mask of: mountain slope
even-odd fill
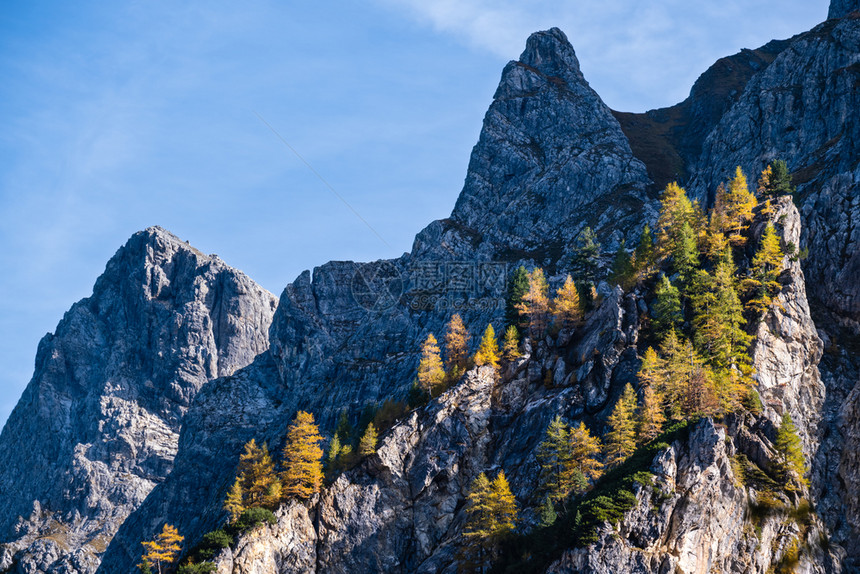
[[[216,258],[204,255],[161,228],[151,228],[132,237],[108,263],[91,296],[75,304],[53,332],[40,341],[34,376],[0,435],[0,528],[4,543],[0,569],[47,572],[92,572],[119,525],[171,471],[182,419],[196,394],[208,381],[240,369],[268,347],[267,330],[276,306],[272,295]]]

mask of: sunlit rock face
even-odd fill
[[[805,34],[721,59],[698,80],[687,100],[672,108],[637,114],[610,111],[584,79],[572,46],[557,28],[532,34],[520,59],[506,65],[470,161],[464,188],[450,217],[430,224],[416,236],[412,252],[394,260],[369,263],[331,262],[304,273],[284,289],[274,314],[250,313],[260,319],[235,336],[228,366],[220,367],[222,344],[184,352],[192,359],[163,380],[198,381],[192,393],[161,382],[149,374],[167,350],[153,343],[123,357],[135,382],[124,387],[141,410],[103,418],[105,429],[128,420],[123,428],[146,429],[148,444],[173,445],[144,460],[169,461],[145,489],[128,493],[130,516],[118,513],[99,572],[130,572],[140,559],[140,543],[169,521],[192,543],[225,520],[222,502],[232,481],[241,446],[252,437],[278,450],[296,410],[311,410],[327,436],[344,410],[356,421],[365,404],[405,398],[413,382],[421,344],[430,332],[440,337],[451,314],[459,312],[476,339],[489,322],[502,331],[507,278],[519,263],[545,267],[555,288],[569,270],[572,244],[586,224],[595,229],[606,252],[636,243],[642,225],[656,219],[659,188],[676,178],[705,205],[739,164],[755,186],[758,172],[773,158],[786,159],[799,189],[793,202],[784,198],[773,205],[784,244],[809,249],[808,258],[786,257],[778,303],[757,329],[752,351],[764,416],[727,421],[724,426],[705,419],[655,457],[650,467],[661,493],[644,486],[636,492],[637,502],[614,531],[608,527],[589,549],[568,548],[548,569],[553,572],[767,572],[801,533],[780,518],[749,525],[749,505],[758,493],[739,482],[733,464],[740,453],[764,469],[774,464],[775,423],[788,412],[799,425],[804,451],[813,462],[811,498],[820,513],[802,535],[813,540],[798,567],[805,572],[852,571],[860,554],[860,473],[856,461],[860,432],[857,351],[850,342],[859,330],[857,214],[860,20],[850,14],[854,3],[833,2],[830,20]],[[285,504],[277,513],[277,524],[252,531],[217,558],[218,572],[455,572],[462,541],[465,496],[475,475],[504,469],[522,510],[522,529],[536,526],[538,464],[533,454],[553,416],[587,423],[600,432],[625,383],[637,384],[640,327],[650,314],[648,296],[601,285],[601,305],[580,328],[526,343],[525,355],[496,375],[485,369],[471,370],[459,383],[425,407],[412,411],[381,437],[377,453],[342,475],[310,502]],[[86,556],[81,572],[96,568],[101,552],[76,553],[85,541],[71,538],[64,548],[42,530],[28,538],[36,564],[72,563],[62,556]],[[158,272],[132,276],[125,288],[134,310],[147,309],[134,294],[142,287],[161,294],[164,280]],[[69,340],[104,355],[106,332],[81,326]],[[142,450],[114,450],[111,465],[136,468]],[[197,323],[204,334],[206,312],[170,315],[177,324]],[[125,393],[101,393],[114,413]],[[263,308],[275,309],[269,298],[248,296]],[[178,415],[160,405],[176,395]],[[757,218],[752,233],[760,235],[765,221]],[[23,546],[9,547],[7,565]],[[60,462],[59,475],[77,466]],[[72,456],[88,457],[85,447]]]
[[[34,376],[0,435],[0,530],[4,543],[0,565],[22,572],[92,572],[120,524],[172,470],[182,418],[199,390],[210,380],[235,372],[268,348],[267,331],[276,307],[274,296],[214,256],[206,256],[161,228],[154,227],[133,236],[112,258],[94,288],[92,296],[73,305],[53,333],[46,335],[39,345]]]

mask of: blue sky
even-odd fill
[[[397,256],[410,249],[414,234],[432,220],[449,215],[462,185],[470,153],[505,62],[518,57],[530,32],[559,25],[572,41],[587,79],[612,108],[635,112],[673,104],[685,98],[694,79],[719,57],[804,31],[826,18],[826,0],[733,0],[705,5],[682,0],[529,1],[485,0],[372,0],[368,2],[189,2],[180,7],[168,2],[6,2],[0,14],[0,280],[0,424],[4,422],[31,375],[38,339],[53,329],[72,303],[89,295],[107,260],[135,231],[157,223],[242,270],[276,294],[303,270],[333,259],[369,260]],[[257,117],[272,125],[383,237],[381,242]]]

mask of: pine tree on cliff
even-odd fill
[[[505,335],[502,350],[502,354],[505,360],[512,361],[521,356],[519,348],[519,335],[515,326],[509,325],[505,333]]]
[[[315,423],[313,415],[303,411],[299,411],[287,432],[286,443],[283,450],[283,471],[281,475],[284,497],[308,498],[319,490],[323,478],[322,460],[323,452],[320,444],[323,440]]]
[[[792,183],[792,179],[787,164],[784,160],[774,160],[765,169],[762,173],[758,185],[758,192],[761,197],[769,197],[773,198],[794,193],[795,189]]]
[[[788,485],[794,476],[801,484],[808,485],[808,480],[804,477],[808,471],[796,425],[789,414],[785,413],[782,418],[782,423],[778,430],[775,445],[778,456],[776,470],[783,484]]]
[[[450,380],[455,381],[468,369],[468,346],[470,335],[463,322],[460,314],[454,314],[448,324],[445,336],[446,366]]]
[[[488,365],[497,370],[499,366],[499,349],[498,344],[492,324],[488,324],[483,335],[480,345],[474,357],[474,362],[476,366],[481,366]]]
[[[683,309],[678,288],[672,284],[667,276],[662,275],[656,286],[655,291],[656,299],[653,308],[653,331],[660,337],[665,336],[671,329],[679,329],[683,323],[684,319]]]
[[[359,448],[359,454],[363,456],[367,456],[375,453],[378,440],[377,430],[373,423],[370,423],[360,441]]]
[[[543,335],[547,326],[547,320],[550,307],[550,303],[548,295],[548,284],[542,269],[536,268],[529,275],[529,286],[528,291],[524,294],[521,302],[517,307],[518,311],[524,316],[528,317],[529,331],[532,337],[539,337]]]
[[[782,289],[778,279],[783,267],[783,254],[780,244],[780,238],[773,224],[769,221],[762,236],[759,248],[753,259],[749,277],[743,281],[743,288],[751,297],[747,303],[746,308],[757,314],[761,314],[767,311],[773,303],[773,298]]]
[[[569,437],[569,426],[563,422],[560,416],[556,415],[547,428],[544,441],[537,448],[536,457],[541,467],[540,483],[552,501],[564,500],[573,488],[572,475],[569,471],[571,464],[572,455]]]
[[[656,264],[656,249],[654,243],[654,239],[650,227],[646,224],[643,228],[639,242],[634,253],[634,262],[636,270],[640,277],[644,279],[650,276],[654,271]]]
[[[241,479],[237,477],[232,486],[225,500],[223,507],[230,515],[230,523],[235,523],[244,511],[245,507],[243,502],[244,498],[241,483]]]
[[[695,216],[695,210],[684,189],[674,182],[667,185],[661,196],[661,207],[657,227],[657,254],[660,258],[664,259],[682,251],[681,247],[682,239],[680,234],[684,224],[691,225]]]
[[[673,266],[673,270],[678,273],[680,282],[682,286],[686,287],[692,278],[695,271],[699,265],[698,249],[696,236],[692,228],[689,223],[685,222],[682,225],[677,239],[676,248],[671,254]]]
[[[729,182],[728,189],[724,187],[719,188],[715,199],[714,212],[719,215],[723,223],[723,229],[726,233],[730,244],[736,247],[743,247],[747,241],[745,233],[753,216],[753,209],[757,203],[755,196],[749,191],[746,177],[739,165],[735,173],[735,177]]]
[[[594,231],[589,227],[585,227],[580,233],[577,239],[572,258],[572,269],[574,274],[583,284],[585,288],[584,291],[590,291],[590,288],[596,283],[601,246],[597,241]]]
[[[563,327],[569,327],[582,320],[583,312],[578,291],[571,275],[567,275],[564,284],[556,291],[556,295],[552,303],[553,314]]]
[[[608,466],[613,467],[618,465],[625,460],[634,452],[636,445],[636,424],[633,418],[636,407],[636,394],[628,382],[607,421],[609,429],[605,438],[604,447]]]
[[[336,432],[330,442],[326,463],[326,467],[329,472],[335,470],[341,449],[341,445],[340,438]]]
[[[525,266],[519,266],[514,273],[509,287],[508,296],[506,303],[506,313],[505,318],[507,324],[515,326],[519,329],[521,321],[519,306],[522,302],[523,298],[529,287],[529,276]]]
[[[468,504],[466,508],[467,519],[463,529],[463,535],[470,546],[478,550],[478,564],[481,572],[492,557],[494,547],[515,529],[517,518],[517,504],[502,470],[491,483],[483,472],[473,481],[467,498]]]
[[[444,386],[446,376],[440,355],[438,343],[432,332],[427,337],[422,347],[422,357],[419,363],[417,377],[419,385],[432,397],[439,393]]]
[[[635,284],[636,276],[636,270],[633,259],[630,254],[626,249],[624,240],[622,240],[620,245],[614,256],[609,276],[610,283],[621,286],[623,290],[627,291]]]
[[[185,537],[180,535],[175,527],[169,524],[165,524],[160,532],[153,540],[141,542],[145,550],[142,556],[142,563],[137,566],[143,571],[155,565],[159,574],[164,572],[163,568],[167,568],[173,563],[181,549],[181,544]]]
[[[591,435],[590,431],[581,420],[578,426],[571,427],[568,432],[569,450],[569,466],[565,471],[568,476],[567,480],[572,484],[575,493],[580,494],[586,490],[589,481],[596,481],[602,474],[604,465],[597,459],[603,449],[599,438]]]
[[[645,444],[651,441],[661,433],[666,420],[664,413],[663,415],[662,399],[656,390],[650,386],[646,386],[643,390],[643,398],[642,403],[638,411],[637,440],[638,444]]]
[[[275,470],[275,466],[266,444],[257,445],[255,439],[251,439],[245,446],[240,458],[237,474],[243,495],[243,503],[245,507],[274,507],[279,501],[281,497],[272,498],[279,486],[274,486],[279,482]]]

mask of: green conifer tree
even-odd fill
[[[575,276],[587,286],[589,287],[595,284],[597,277],[601,247],[593,230],[589,227],[585,227],[580,233],[577,239],[572,259],[572,269]]]
[[[679,329],[683,323],[684,317],[679,290],[671,282],[667,276],[662,275],[657,284],[655,291],[656,298],[653,308],[653,328],[658,337],[662,337],[672,329]]]
[[[808,471],[796,425],[789,414],[785,413],[782,418],[782,423],[777,432],[775,447],[779,456],[776,467],[777,472],[783,484],[788,485],[794,476],[802,485],[809,485],[805,476]]]
[[[540,508],[540,523],[542,527],[548,527],[553,525],[557,519],[557,514],[551,499],[547,496]]]
[[[651,275],[656,265],[656,249],[654,243],[654,239],[650,227],[646,224],[643,228],[639,243],[636,248],[634,255],[634,260],[636,269],[641,278],[645,279]]]
[[[761,314],[767,311],[773,302],[773,298],[782,289],[778,279],[783,267],[783,260],[784,256],[780,244],[780,238],[773,224],[769,222],[766,227],[761,239],[759,248],[753,259],[750,271],[750,276],[743,283],[743,290],[751,296],[747,303],[746,308],[756,314]]]
[[[529,274],[524,266],[519,266],[515,271],[508,289],[508,295],[506,303],[506,312],[505,316],[507,324],[515,326],[519,329],[522,323],[520,315],[519,307],[529,287]]]
[[[538,446],[536,457],[541,467],[540,483],[552,501],[563,500],[569,493],[573,487],[570,477],[569,469],[571,464],[572,456],[571,447],[569,439],[569,426],[563,422],[560,416],[556,415],[547,428],[544,441]]]
[[[614,284],[621,286],[623,290],[627,291],[635,284],[636,272],[633,259],[630,254],[626,249],[624,240],[622,240],[620,245],[614,256],[609,277],[609,281]]]

